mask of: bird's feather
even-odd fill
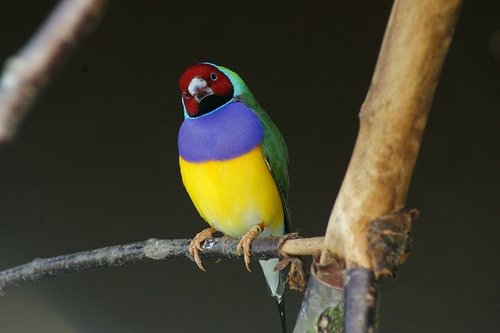
[[[289,176],[288,171],[288,152],[286,144],[282,134],[266,112],[260,105],[248,87],[238,74],[222,66],[214,65],[222,72],[228,76],[233,84],[234,88],[234,99],[241,101],[256,113],[264,128],[264,138],[262,146],[263,153],[273,177],[279,189],[284,207],[285,219],[285,232],[288,232],[290,227],[290,214],[288,204]]]

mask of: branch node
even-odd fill
[[[412,222],[418,218],[420,212],[416,209],[412,209],[408,212],[402,211],[393,212],[389,214],[381,216],[371,222],[368,231],[368,249],[372,262],[374,274],[377,279],[381,276],[391,276],[395,277],[397,273],[397,267],[405,261],[411,250],[411,237],[410,233]]]
[[[152,238],[146,241],[147,245],[145,245],[144,250],[145,256],[152,259],[159,260],[165,258],[168,254],[164,246],[162,246],[160,241],[158,239]]]

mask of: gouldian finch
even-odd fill
[[[196,235],[188,248],[200,269],[204,270],[198,252],[202,250],[200,244],[216,232],[241,239],[238,245],[238,253],[243,252],[246,267],[249,271],[250,255],[250,245],[254,237],[281,236],[288,231],[289,215],[287,205],[287,194],[289,186],[287,148],[281,133],[238,74],[224,67],[209,63],[199,63],[190,67],[181,75],[179,82],[185,118],[179,130],[178,141],[180,169],[184,185],[201,217],[211,226]],[[278,258],[260,261],[271,295],[275,297],[284,323],[282,298],[284,290],[283,274],[273,270],[278,262]]]

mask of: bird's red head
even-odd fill
[[[197,117],[212,111],[224,104],[233,98],[234,89],[232,84],[226,75],[213,65],[205,63],[201,63],[189,67],[181,76],[179,80],[179,87],[181,91],[184,104],[187,112],[190,117]]]

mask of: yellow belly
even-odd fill
[[[224,161],[213,161],[198,163],[189,162],[179,157],[181,174],[184,185],[200,215],[213,227],[224,234],[233,237],[240,237],[252,227],[263,222],[265,226],[262,236],[271,235],[282,235],[284,231],[284,215],[280,196],[275,183],[266,163],[260,146],[242,156]]]

